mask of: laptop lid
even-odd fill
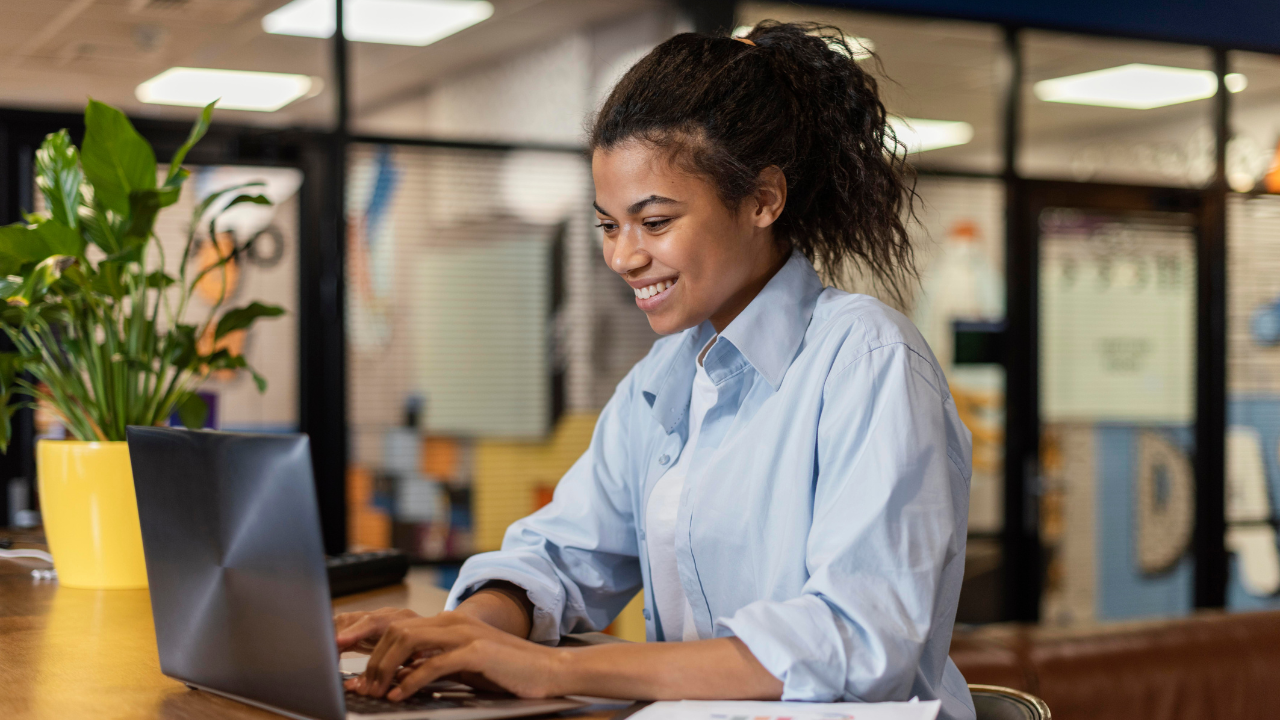
[[[292,713],[327,720],[342,720],[345,711],[308,441],[306,435],[259,435],[149,427],[128,427],[127,434],[139,512],[161,668],[169,677]]]

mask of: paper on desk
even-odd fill
[[[753,701],[698,701],[656,702],[631,716],[628,720],[934,720],[940,711],[940,701],[934,700],[929,702],[859,703],[757,702]]]

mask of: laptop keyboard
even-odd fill
[[[430,684],[411,697],[398,702],[393,702],[384,698],[369,697],[350,691],[345,692],[346,711],[361,714],[374,714],[447,709],[470,707],[502,706],[514,700],[514,696],[492,693],[474,692],[464,686],[454,683]],[[460,690],[465,690],[467,697],[434,697],[433,693],[441,691],[456,693]],[[356,673],[341,673],[343,680],[358,677]]]
[[[394,702],[381,698],[368,697],[348,691],[345,698],[347,712],[370,714],[447,709],[464,707],[464,701],[457,699],[435,699],[428,693],[418,693],[411,697],[399,702]]]

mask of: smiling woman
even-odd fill
[[[623,380],[599,418],[589,449],[560,481],[550,505],[509,527],[501,549],[468,560],[450,596],[449,611],[429,619],[396,609],[338,616],[338,646],[372,653],[367,671],[348,688],[399,701],[435,679],[450,676],[532,697],[577,694],[639,699],[938,700],[947,720],[974,717],[966,684],[947,654],[963,570],[971,447],[940,368],[924,339],[905,317],[872,298],[824,286],[817,267],[832,280],[858,270],[900,295],[916,277],[905,226],[915,191],[874,82],[837,28],[764,21],[742,39],[682,34],[658,46],[623,77],[601,109],[592,132],[592,166],[605,263],[634,290],[636,304],[662,338]],[[562,634],[605,628],[638,590],[644,594],[647,637],[655,643],[556,648]]]

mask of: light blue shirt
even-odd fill
[[[705,418],[696,447],[685,448],[696,355],[715,334],[709,323],[660,339],[622,381],[598,420],[589,448],[560,481],[551,504],[508,527],[501,550],[477,555],[465,564],[449,598],[450,609],[488,580],[505,580],[524,588],[534,606],[531,640],[555,644],[562,634],[603,629],[643,587],[648,640],[663,640],[651,590],[644,515],[650,490],[683,452],[695,453],[679,503],[675,549],[680,579],[701,638],[736,636],[784,686],[783,699],[807,701],[941,699],[943,719],[958,720],[975,717],[967,685],[948,655],[964,564],[971,460],[971,436],[958,417],[943,373],[918,330],[903,316],[873,298],[824,287],[809,261],[795,253],[746,309],[725,328],[702,362],[719,392]]]

